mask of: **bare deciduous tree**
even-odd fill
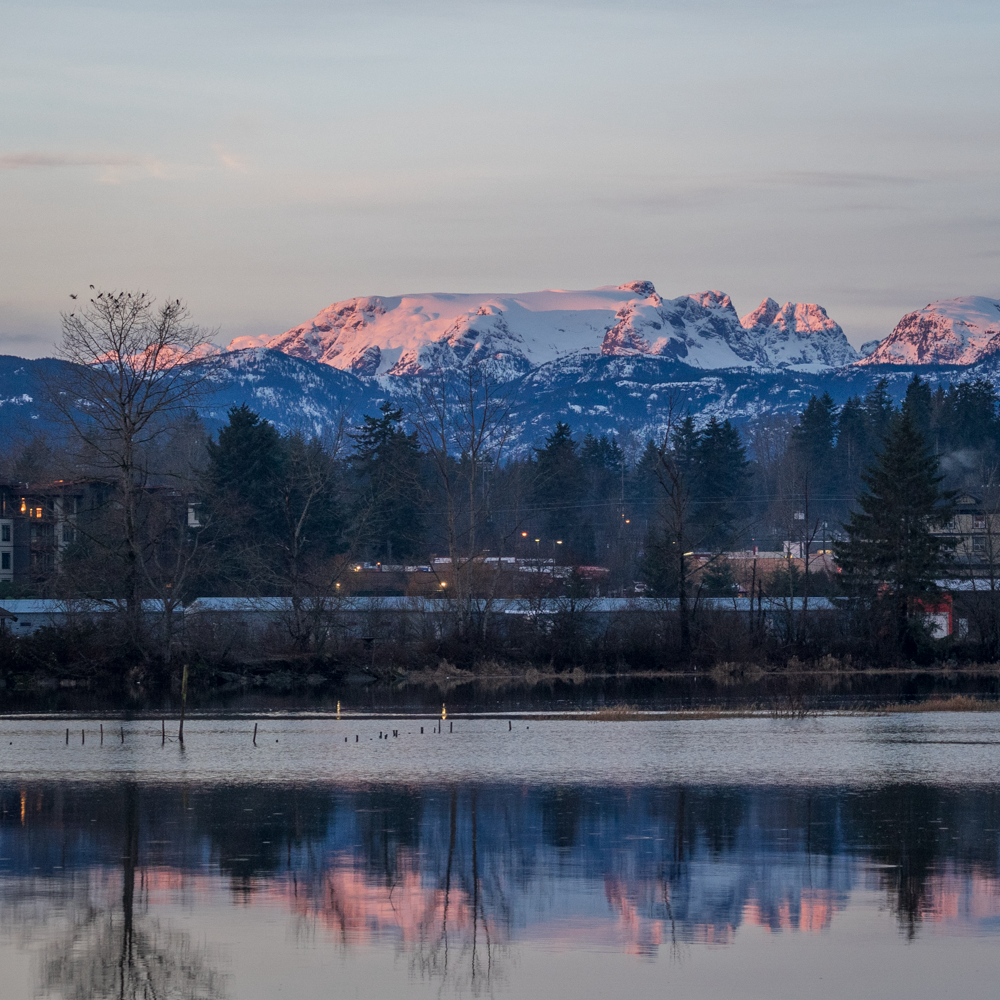
[[[510,435],[510,403],[501,386],[486,364],[477,362],[455,372],[441,372],[421,378],[413,397],[410,417],[417,431],[419,442],[433,465],[444,502],[444,527],[452,571],[455,597],[464,628],[468,624],[475,560],[483,556],[483,528],[491,503],[488,475],[500,466]],[[499,576],[499,561],[492,585]]]
[[[186,306],[176,298],[158,305],[146,292],[97,292],[74,311],[62,314],[62,340],[57,354],[72,365],[50,387],[50,400],[97,475],[116,482],[115,511],[120,532],[117,548],[121,560],[122,586],[128,618],[137,627],[141,603],[143,577],[140,502],[149,478],[157,441],[173,419],[187,413],[212,370],[214,350],[208,346],[206,332],[191,322]]]

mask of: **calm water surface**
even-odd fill
[[[1000,715],[932,713],[910,716],[773,718],[627,723],[460,719],[437,734],[430,719],[265,719],[254,742],[248,720],[188,720],[185,746],[162,738],[159,722],[121,723],[88,719],[0,719],[0,997],[153,997],[216,998],[445,996],[540,997],[994,997],[1000,982]]]

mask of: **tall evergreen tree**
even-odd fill
[[[812,396],[792,432],[791,445],[800,461],[815,470],[828,468],[831,464],[836,428],[837,413],[835,403],[827,392],[821,397]]]
[[[837,422],[834,461],[838,481],[843,484],[843,492],[849,494],[856,492],[860,485],[860,477],[870,460],[869,423],[864,404],[860,397],[856,396],[847,400],[840,410]]]
[[[592,545],[592,528],[583,505],[585,490],[584,470],[577,444],[572,437],[570,425],[559,421],[554,431],[546,438],[545,447],[536,450],[537,474],[536,501],[541,508],[545,532],[550,541],[560,540],[582,560],[590,557]]]
[[[930,384],[916,373],[908,384],[901,410],[910,417],[916,430],[932,449],[934,442],[933,434],[934,426],[934,402]]]
[[[258,543],[273,538],[279,529],[278,522],[280,503],[277,487],[282,475],[284,459],[281,437],[276,428],[244,404],[228,410],[228,422],[207,445],[208,463],[205,473],[207,491],[213,511],[212,518],[223,538],[238,539],[252,539]]]
[[[869,428],[869,445],[873,454],[889,431],[890,425],[896,410],[888,388],[888,380],[882,377],[873,389],[868,392],[864,398],[863,405]]]
[[[374,558],[388,561],[411,558],[423,549],[424,514],[421,495],[420,468],[421,456],[416,433],[407,434],[401,425],[403,416],[402,409],[387,401],[380,406],[381,417],[365,416],[362,425],[353,436],[355,444],[351,464],[358,481],[354,507],[355,536]]]
[[[794,476],[793,493],[802,494],[804,506],[810,513],[810,518],[827,519],[837,503],[831,497],[831,489],[836,478],[834,455],[834,441],[837,423],[837,407],[828,392],[819,397],[812,396],[791,434],[790,447],[794,461]]]
[[[743,496],[748,479],[749,463],[739,433],[728,419],[721,423],[713,416],[698,438],[695,453],[696,464],[692,478],[693,516],[700,532],[698,544],[711,548],[720,548],[731,544],[734,532],[741,518]]]
[[[912,413],[905,410],[894,418],[875,462],[862,476],[864,489],[857,499],[859,509],[851,513],[846,528],[848,540],[835,544],[835,554],[843,574],[843,582],[852,594],[889,605],[897,646],[905,651],[911,648],[914,636],[913,621],[919,599],[936,593],[935,579],[942,573],[946,541],[930,530],[948,521],[952,515],[954,492],[941,489],[944,477],[940,474],[938,461],[919,432]]]

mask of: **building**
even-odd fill
[[[1000,572],[1000,501],[987,505],[982,497],[963,491],[957,496],[954,516],[945,524],[933,529],[934,534],[950,540],[952,545],[952,561],[956,570],[970,572],[977,576],[990,575],[991,569],[995,572]]]
[[[85,512],[105,501],[110,488],[105,483],[58,481],[48,484],[0,483],[0,583],[16,583],[29,585],[46,579],[56,571],[67,548],[76,540],[78,525]]]
[[[40,588],[58,572],[70,547],[90,534],[98,537],[101,533],[100,521],[115,508],[117,491],[114,483],[102,480],[60,481],[44,484],[0,482],[0,582]],[[172,521],[191,530],[200,528],[197,499],[182,491],[162,486],[149,486],[141,490],[145,498],[167,503]]]

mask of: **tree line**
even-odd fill
[[[957,489],[991,489],[996,480],[1000,442],[997,392],[985,379],[935,388],[916,376],[897,407],[885,382],[838,407],[829,395],[811,398],[797,418],[765,413],[739,427],[712,415],[702,424],[678,405],[654,437],[644,440],[628,427],[599,436],[561,421],[527,449],[516,443],[510,399],[485,362],[463,370],[424,373],[361,419],[281,432],[244,404],[233,408],[213,434],[198,415],[197,403],[219,361],[200,349],[206,338],[177,300],[158,306],[145,294],[98,292],[65,317],[61,356],[73,363],[63,383],[52,387],[50,402],[63,433],[26,435],[8,443],[1,474],[11,482],[88,481],[105,489],[60,555],[57,569],[5,594],[119,599],[140,647],[142,600],[157,597],[168,609],[202,596],[284,596],[299,602],[376,586],[357,566],[414,567],[439,559],[435,576],[455,606],[457,635],[489,642],[472,603],[501,596],[644,596],[677,600],[669,655],[684,662],[699,655],[698,602],[707,597],[849,598],[854,641],[893,655],[913,655],[922,640],[922,608],[936,599],[935,580],[948,568],[949,542],[934,530],[949,521]],[[800,558],[756,563],[751,587],[735,577],[731,553],[777,552],[793,543]],[[845,646],[809,627],[807,615],[781,639],[816,654]],[[503,558],[569,572],[502,573]],[[830,546],[837,566],[824,557],[810,569],[810,553]]]

